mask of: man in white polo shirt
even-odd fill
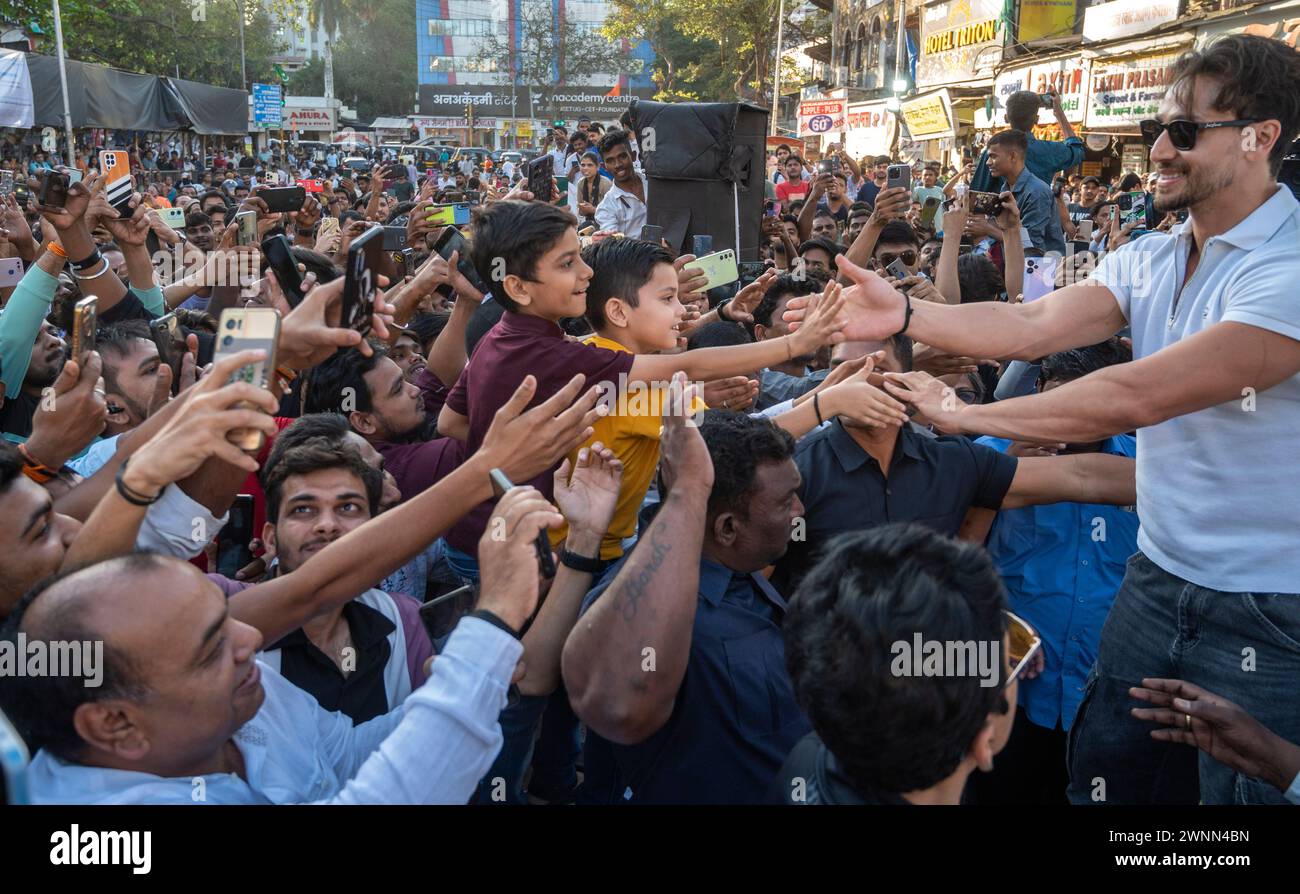
[[[845,338],[876,339],[900,332],[952,354],[1033,360],[1059,350],[1097,343],[1130,325],[1135,362],[1107,368],[1045,393],[971,407],[955,400],[944,385],[919,373],[889,375],[891,393],[918,406],[940,429],[1049,443],[1088,442],[1137,429],[1138,554],[1132,557],[1101,637],[1100,651],[1070,735],[1071,799],[1078,803],[1206,803],[1281,801],[1275,788],[1200,756],[1183,745],[1151,739],[1149,727],[1129,715],[1140,704],[1128,694],[1145,677],[1180,678],[1227,696],[1285,739],[1300,741],[1300,713],[1295,704],[1300,668],[1300,488],[1294,468],[1300,411],[1300,202],[1276,180],[1282,158],[1300,130],[1300,54],[1280,42],[1237,34],[1181,58],[1157,120],[1142,123],[1158,174],[1155,207],[1163,212],[1189,208],[1190,220],[1167,234],[1150,233],[1106,256],[1089,283],[1066,287],[1030,304],[943,305],[903,298],[873,274],[841,264],[856,285],[847,292],[854,316]],[[787,320],[800,319],[807,298],[791,300]]]

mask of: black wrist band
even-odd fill
[[[825,423],[821,413],[819,405],[819,393],[813,393],[813,403],[819,426]]]
[[[521,639],[520,633],[513,628],[496,614],[486,609],[478,609],[470,613],[469,617],[476,617],[508,633],[517,640]]]
[[[90,257],[81,261],[70,261],[72,267],[76,270],[81,271],[100,263],[103,258],[100,251],[97,247]]]
[[[905,317],[903,326],[895,335],[895,337],[903,334],[907,331],[913,311],[910,298],[904,291],[903,295],[905,302]]]
[[[600,573],[604,567],[604,563],[599,556],[589,557],[583,556],[570,550],[566,546],[561,553],[561,564],[576,571],[594,574]]]
[[[115,477],[115,487],[120,497],[125,501],[133,505],[143,507],[151,505],[157,502],[165,491],[165,487],[151,498],[138,492],[126,485],[123,479],[128,464],[125,460],[119,468]]]
[[[720,303],[716,308],[719,320],[728,321],[734,321],[724,313],[723,309],[729,305],[732,299],[726,299]]]

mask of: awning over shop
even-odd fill
[[[198,134],[217,135],[239,135],[247,132],[248,105],[248,95],[246,91],[224,88],[176,78],[167,77],[162,79],[166,83],[168,98],[178,106],[183,117],[189,121],[188,128]]]
[[[178,79],[123,71],[104,66],[68,60],[66,64],[69,107],[74,128],[98,128],[152,131],[190,130],[202,134],[242,134],[247,132],[247,93]],[[63,103],[58,64],[56,57],[27,53],[25,57],[29,71],[34,103],[34,125],[39,126],[61,126],[63,122]]]

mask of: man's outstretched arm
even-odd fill
[[[899,399],[917,406],[922,414],[944,432],[983,434],[1042,443],[1087,442],[1158,424],[1162,421],[1232,401],[1240,402],[1300,373],[1300,340],[1245,323],[1223,322],[1142,359],[1102,369],[1050,391],[979,406],[966,406],[948,394],[947,387],[923,373],[886,374],[885,389]]]
[[[1129,457],[1097,453],[1052,457],[1028,457],[1019,459],[1014,477],[1000,508],[1005,509],[1059,502],[1093,503],[1128,506],[1136,503],[1135,460]]]

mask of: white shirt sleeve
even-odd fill
[[[595,217],[598,231],[618,231],[619,217],[619,208],[614,190],[611,189],[601,201],[597,207]]]
[[[794,399],[788,399],[763,410],[748,414],[753,418],[773,418],[793,408],[794,403]]]
[[[199,554],[205,545],[214,538],[227,521],[228,513],[218,518],[186,494],[179,485],[174,484],[167,487],[159,501],[150,506],[141,525],[136,541],[137,550],[150,551],[188,560]]]
[[[318,752],[347,783],[327,804],[465,804],[499,752],[503,739],[498,720],[516,663],[523,652],[522,643],[501,629],[478,618],[464,618],[457,626],[442,653],[434,660],[429,680],[406,699],[400,709],[354,727],[347,716],[319,709],[317,715]]]

